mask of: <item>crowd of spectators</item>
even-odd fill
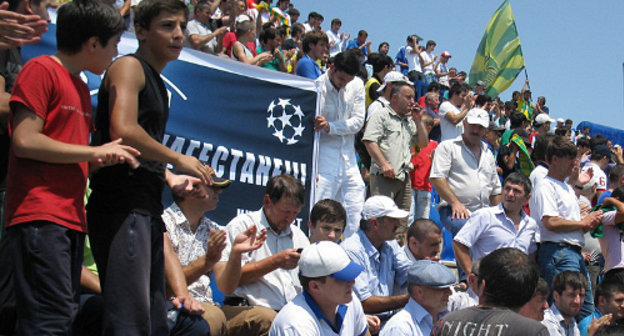
[[[304,24],[290,1],[199,0],[184,4],[176,0],[113,1],[75,0],[60,7],[57,25],[58,53],[22,63],[18,46],[38,41],[46,26],[48,1],[12,0],[0,6],[0,77],[5,89],[0,95],[2,173],[6,188],[0,258],[0,335],[133,334],[207,335],[456,335],[460,333],[486,335],[621,335],[624,318],[624,158],[623,148],[587,127],[575,131],[572,120],[553,119],[542,95],[534,104],[529,80],[505,102],[487,94],[487,83],[467,84],[466,72],[449,66],[450,51],[436,52],[437,42],[411,34],[393,59],[387,41],[374,50],[365,29],[352,34],[341,32],[342,20],[333,18],[327,31],[323,31],[324,16],[312,11]],[[232,182],[216,176],[209,166],[161,145],[168,108],[159,72],[179,55],[182,45],[217,56],[318,81],[319,111],[313,122],[319,135],[318,170],[307,234],[294,224],[306,198],[303,184],[290,175],[273,176],[268,182],[260,210],[238,215],[223,227],[205,216],[216,208]],[[92,120],[88,91],[77,75],[84,70],[106,74],[100,87],[97,119]],[[134,30],[139,40],[138,52],[111,62],[122,30]],[[164,210],[159,198],[165,186],[171,188],[173,203]],[[440,261],[442,248],[452,249],[455,259]],[[226,296],[222,303],[214,299],[216,288]],[[171,163],[177,171],[169,171],[164,163]]]

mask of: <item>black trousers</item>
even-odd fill
[[[80,288],[80,278],[84,247],[84,234],[51,222],[43,221],[34,221],[13,226],[8,229],[6,237],[9,248],[9,256],[12,260],[17,318],[16,332],[20,335],[72,335],[73,322],[78,310],[78,304]]]
[[[159,217],[155,217],[135,212],[125,213],[100,213],[88,211],[89,234],[92,250],[99,272],[105,310],[103,322],[103,335],[169,335],[166,319],[166,304],[164,270],[163,239],[164,225]]]

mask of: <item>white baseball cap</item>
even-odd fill
[[[388,217],[401,219],[406,218],[409,214],[409,212],[404,210],[399,209],[395,202],[389,197],[380,195],[376,195],[371,197],[366,200],[363,207],[362,214],[363,219],[368,220],[374,218]]]
[[[490,121],[489,114],[486,110],[479,108],[473,108],[468,112],[466,116],[466,120],[468,124],[479,125],[483,126],[484,128],[488,128],[489,126]]]
[[[300,275],[311,278],[329,276],[344,282],[349,282],[354,280],[365,268],[351,261],[346,253],[340,245],[330,241],[321,241],[310,245],[303,249],[298,264]]]
[[[380,86],[377,90],[378,92],[382,92],[385,88],[386,87],[386,83],[391,82],[403,82],[410,85],[413,85],[413,82],[410,81],[408,77],[397,71],[389,71],[385,76],[383,80],[383,85]]]
[[[554,119],[550,118],[548,114],[544,113],[540,113],[535,119],[534,124],[539,125],[541,125],[547,122],[554,123],[555,121]]]

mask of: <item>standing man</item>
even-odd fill
[[[342,23],[339,18],[336,18],[331,21],[331,29],[326,32],[328,38],[329,48],[329,53],[330,57],[335,57],[338,53],[342,52],[345,46],[345,42],[350,38],[350,34],[339,33],[339,29],[341,28]]]
[[[482,259],[479,268],[478,280],[481,285],[479,297],[479,305],[453,312],[443,317],[434,328],[432,335],[440,336],[463,335],[462,330],[480,331],[485,330],[490,331],[485,335],[510,336],[523,336],[527,335],[548,336],[548,330],[538,322],[520,315],[516,313],[523,305],[531,299],[539,278],[539,272],[527,255],[514,248],[503,248],[495,251]]]
[[[370,191],[372,195],[384,195],[393,199],[400,208],[409,211],[411,203],[411,182],[409,173],[413,166],[411,162],[411,146],[415,144],[422,148],[426,147],[428,142],[428,134],[421,118],[424,112],[414,101],[414,90],[411,86],[400,83],[395,83],[392,88],[389,106],[372,116],[368,122],[363,138],[364,143],[373,160],[371,167],[370,184]],[[404,234],[407,228],[406,221],[398,235]]]
[[[581,336],[577,326],[576,317],[579,313],[583,304],[583,300],[585,296],[585,289],[588,285],[586,278],[582,273],[575,271],[563,271],[555,276],[552,284],[553,290],[553,302],[550,307],[545,312],[542,324],[547,327],[551,336]]]
[[[592,168],[593,172],[593,180],[596,186],[596,191],[595,200],[599,199],[602,194],[607,190],[607,179],[605,171],[609,165],[611,158],[612,153],[606,145],[598,145],[593,147],[591,151],[590,161],[583,167],[582,171],[585,172]],[[592,205],[596,204],[592,201]]]
[[[126,165],[100,169],[90,178],[92,191],[87,208],[87,219],[92,250],[99,270],[105,307],[103,334],[158,334],[167,331],[164,273],[162,206],[161,197],[165,184],[177,191],[192,190],[192,184],[211,183],[212,170],[194,157],[183,155],[163,145],[162,141],[169,112],[169,102],[165,86],[160,74],[168,63],[177,59],[182,49],[188,12],[185,5],[175,0],[145,0],[138,5],[135,12],[135,30],[139,45],[136,53],[119,58],[108,68],[98,94],[98,110],[95,121],[96,131],[92,138],[92,145],[99,145],[115,139],[122,139],[124,143],[140,150],[140,168],[133,170]],[[173,174],[165,168],[167,163],[172,164],[177,171],[189,173],[193,178]]]
[[[345,239],[358,230],[362,207],[365,195],[365,188],[359,169],[354,148],[355,134],[360,131],[364,123],[365,109],[364,85],[361,79],[355,76],[359,70],[359,61],[355,53],[347,51],[337,55],[329,70],[316,80],[320,88],[320,113],[315,119],[315,130],[319,132],[318,174],[316,178],[316,185],[314,198],[315,202],[328,198],[337,200],[343,204],[347,212],[347,226],[344,233]]]
[[[439,115],[441,118],[440,124],[441,134],[441,141],[455,138],[461,135],[464,130],[462,121],[473,105],[472,98],[467,87],[460,84],[453,84],[449,90],[449,100],[442,103],[439,108]],[[488,125],[489,123],[489,115],[488,117]]]
[[[549,166],[548,175],[538,183],[535,191],[531,197],[530,202],[531,214],[540,227],[540,238],[541,244],[537,259],[541,274],[550,285],[556,274],[568,270],[580,272],[585,275],[589,284],[589,276],[585,261],[581,254],[581,250],[585,243],[584,233],[594,228],[600,223],[601,217],[600,211],[590,213],[581,218],[577,197],[573,189],[566,180],[578,166],[577,149],[567,137],[557,136],[550,142],[546,152],[546,159]],[[586,296],[581,314],[582,318],[592,313],[593,307],[592,291],[589,286],[584,292]]]
[[[531,255],[537,252],[535,237],[538,227],[534,220],[524,212],[523,205],[530,199],[531,191],[531,185],[528,177],[514,171],[506,178],[503,186],[502,201],[499,205],[477,210],[460,230],[454,238],[453,247],[457,261],[463,270],[468,270],[472,268],[472,262],[485,256],[497,249],[504,247],[513,247]]]
[[[370,55],[371,54],[371,50],[370,46],[372,41],[368,40],[367,42],[368,33],[364,30],[360,30],[356,39],[352,40],[347,44],[346,49],[347,50],[351,49],[356,48],[360,49],[366,57]]]
[[[281,310],[275,319],[269,335],[273,336],[310,335],[320,336],[331,335],[349,336],[356,335],[370,336],[366,319],[360,302],[353,297],[352,288],[358,275],[363,271],[363,267],[350,260],[344,250],[334,242],[322,241],[313,244],[303,250],[299,264],[299,279],[304,291],[299,294]]]
[[[420,63],[425,79],[427,85],[436,80],[435,63],[437,59],[437,55],[434,55],[433,52],[436,46],[436,42],[432,40],[429,40],[426,45],[425,50],[420,51],[419,56]]]
[[[322,75],[322,71],[316,61],[320,60],[327,51],[328,39],[326,34],[321,31],[312,31],[314,32],[307,33],[303,36],[302,43],[304,55],[297,63],[295,71],[296,75],[312,79],[316,79]]]
[[[407,279],[407,269],[411,264],[399,246],[395,239],[396,232],[400,225],[400,220],[408,217],[408,212],[398,208],[392,199],[385,196],[373,196],[366,200],[362,213],[363,219],[360,230],[355,234],[345,240],[342,245],[352,261],[364,267],[364,271],[356,278],[353,289],[367,314],[376,314],[383,322],[391,317],[394,310],[404,307],[410,297],[406,294],[396,294],[404,291]]]
[[[386,324],[381,331],[380,336],[426,336],[430,335],[434,325],[436,325],[439,319],[447,310],[447,305],[452,291],[450,287],[456,283],[456,277],[450,269],[436,261],[424,260],[415,261],[408,271],[408,292],[410,297],[405,308],[393,316]]]

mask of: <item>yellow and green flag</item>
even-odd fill
[[[520,72],[524,67],[524,61],[519,38],[509,0],[505,0],[502,5],[498,8],[490,20],[477,50],[469,76],[469,84],[474,85],[479,81],[486,82],[487,94],[492,97],[496,97],[510,86]]]

